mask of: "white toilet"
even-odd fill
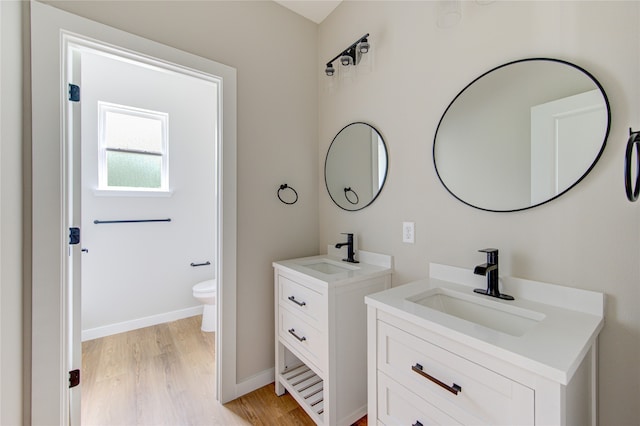
[[[207,332],[215,332],[217,324],[216,299],[216,292],[217,288],[215,278],[198,283],[193,286],[193,296],[204,305],[202,320],[201,330]]]

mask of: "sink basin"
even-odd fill
[[[329,259],[314,259],[307,262],[301,264],[301,266],[326,274],[335,274],[347,272],[360,269],[359,267],[336,261]]]
[[[505,302],[497,302],[483,296],[476,296],[472,294],[467,294],[447,289],[436,288],[406,299],[411,302],[475,324],[514,336],[521,336],[545,318],[545,314],[514,306],[510,306]]]

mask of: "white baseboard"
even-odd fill
[[[168,322],[202,314],[203,310],[203,305],[193,307],[184,309],[155,315],[103,326],[90,329],[82,330],[82,341],[85,341],[107,336]]]
[[[254,375],[236,384],[236,397],[239,397],[274,382],[275,378],[275,368],[270,368]]]

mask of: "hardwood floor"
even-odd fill
[[[215,401],[214,387],[215,367],[214,333],[200,332],[201,317],[197,316],[142,329],[89,341],[83,343],[82,378],[82,424],[111,426],[154,425],[313,425],[314,423],[289,394],[279,397],[275,395],[273,383],[228,403],[223,406]],[[366,417],[357,422],[357,426],[366,426]]]

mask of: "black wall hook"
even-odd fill
[[[280,185],[280,186],[277,192],[277,196],[279,200],[285,204],[291,205],[296,203],[298,200],[298,194],[296,190],[285,183],[285,184]],[[291,202],[285,201],[281,196],[281,191],[286,190],[284,189],[289,189],[293,192],[295,196],[295,200]]]
[[[640,194],[640,131],[634,132],[630,127],[629,132],[630,135],[626,146],[625,163],[625,168],[624,172],[625,176],[625,185],[626,195],[629,201],[636,202]],[[632,181],[632,159],[634,148],[635,146],[636,158],[636,168],[635,185]]]

